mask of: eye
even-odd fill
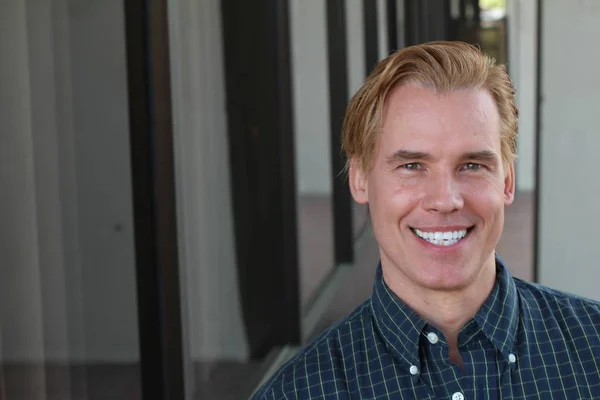
[[[483,165],[476,163],[466,163],[468,164],[464,164],[461,169],[466,170],[478,170],[484,167],[483,166]]]
[[[421,164],[419,163],[413,162],[415,163],[409,163],[401,165],[400,168],[410,170],[418,170],[422,168]]]

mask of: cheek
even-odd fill
[[[382,215],[386,215],[388,218],[392,217],[396,220],[407,214],[418,205],[422,196],[422,190],[419,184],[408,182],[388,181],[381,184],[376,187],[376,194],[373,202],[370,202],[371,206],[376,208],[375,212]],[[394,222],[390,220],[386,222]]]
[[[467,183],[463,186],[463,192],[465,198],[471,206],[475,208],[479,213],[484,215],[489,214],[496,214],[504,209],[504,183],[501,179],[495,178],[489,178],[474,181]]]

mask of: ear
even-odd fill
[[[515,189],[515,174],[514,161],[511,161],[508,166],[508,169],[505,178],[504,187],[505,205],[507,206],[513,203],[514,199]]]
[[[368,173],[360,167],[358,159],[355,157],[350,160],[349,175],[349,184],[351,193],[355,201],[360,204],[364,204],[368,203]]]

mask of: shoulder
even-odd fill
[[[352,348],[356,343],[358,337],[363,338],[359,331],[366,324],[370,323],[370,298],[350,314],[327,329],[303,348],[292,358],[288,361],[251,397],[256,400],[263,399],[300,398],[305,399],[343,392],[346,385],[345,377],[347,369],[351,369],[352,365],[348,363],[348,356],[352,357]]]
[[[594,300],[563,291],[553,289],[543,285],[528,282],[515,278],[514,279],[521,303],[521,309],[530,313],[532,317],[538,316],[543,319],[554,318],[567,323],[583,324],[587,327],[592,327],[596,332],[600,327],[600,301]]]
[[[515,282],[518,291],[520,295],[530,299],[534,298],[539,301],[557,302],[565,304],[569,304],[580,307],[589,308],[596,311],[600,310],[600,301],[595,300],[563,291],[555,289],[539,284],[525,281],[517,278],[512,278]]]

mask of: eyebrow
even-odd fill
[[[471,152],[464,154],[462,158],[466,160],[492,162],[497,160],[497,156],[495,152],[487,150],[482,150],[484,151]]]
[[[403,150],[402,149],[397,151],[391,155],[387,157],[386,163],[391,164],[401,162],[411,161],[418,160],[429,160],[433,158],[430,153],[421,152],[419,151]]]
[[[401,149],[387,157],[386,163],[389,164],[419,160],[425,161],[430,160],[434,157],[431,154],[419,151],[405,150]],[[461,156],[461,159],[466,160],[489,162],[496,162],[497,156],[495,152],[488,150],[481,150],[483,151],[470,152],[466,153]]]

